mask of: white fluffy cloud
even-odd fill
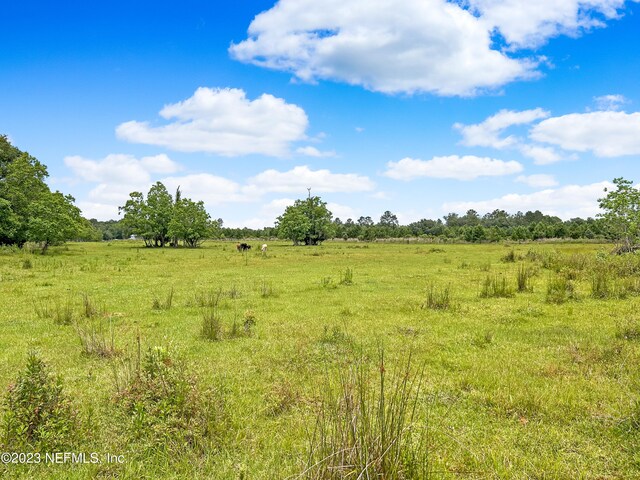
[[[623,105],[630,102],[623,95],[617,94],[607,94],[609,95],[598,96],[593,99],[596,106],[597,110],[602,111],[617,111],[621,109]]]
[[[328,157],[333,157],[337,154],[333,151],[321,151],[315,147],[311,146],[301,147],[296,149],[296,153],[306,156],[319,158]]]
[[[533,159],[535,164],[541,165],[545,165],[557,162],[564,159],[553,147],[527,144],[520,144],[518,147],[522,154]]]
[[[230,54],[238,60],[269,68],[291,72],[299,79],[312,82],[318,79],[330,79],[386,93],[404,93],[427,92],[443,95],[469,95],[485,89],[495,89],[515,80],[534,77],[540,59],[509,55],[508,51],[539,46],[552,37],[562,34],[574,36],[591,28],[604,26],[606,21],[621,15],[626,0],[466,0],[462,1],[424,0],[279,0],[274,7],[256,16],[249,27],[247,39],[230,47]],[[508,48],[499,48],[493,37],[497,31],[501,34]]]
[[[86,216],[102,219],[117,218],[119,206],[123,206],[132,191],[139,191],[145,194],[154,181],[161,181],[172,195],[179,186],[183,196],[204,201],[208,209],[222,204],[256,202],[273,193],[294,193],[298,197],[307,195],[307,188],[311,188],[313,194],[332,193],[370,192],[374,190],[376,184],[367,177],[351,173],[334,173],[326,169],[313,170],[306,166],[298,166],[288,171],[266,170],[242,182],[238,182],[219,176],[207,173],[166,176],[161,174],[174,173],[181,168],[164,155],[139,159],[126,155],[110,155],[101,160],[90,160],[77,156],[65,158],[65,163],[75,174],[74,180],[81,180],[94,185],[84,198],[80,198],[78,204]],[[263,221],[272,214],[273,209],[284,211],[283,202],[294,202],[288,199],[277,199],[261,207],[260,215],[252,220],[256,224]],[[343,214],[348,211],[348,207],[335,204],[337,209]]]
[[[518,176],[515,180],[516,182],[523,183],[527,185],[532,187],[541,188],[550,187],[558,185],[558,183],[553,175],[545,174],[532,174],[534,175],[523,176],[525,175]]]
[[[280,0],[273,8],[256,16],[249,27],[249,38],[230,47],[230,53],[236,59],[269,68],[288,71],[301,80],[331,79],[386,93],[430,92],[442,95],[470,95],[481,89],[493,89],[515,80],[534,76],[535,61],[510,58],[505,53],[493,49],[490,31],[484,21],[458,5],[444,0],[323,0]]]
[[[64,159],[64,164],[73,171],[75,175],[84,180],[92,182],[114,182],[127,184],[134,183],[148,183],[151,173],[174,173],[182,168],[165,154],[144,157],[138,159],[131,155],[119,154],[112,154],[100,160],[93,160],[78,156],[69,156]]]
[[[239,184],[223,177],[218,176],[206,173],[202,173],[173,177],[166,177],[161,180],[170,192],[174,192],[179,186],[183,195],[197,201],[202,200],[208,206],[216,206],[224,203],[248,201],[251,200],[241,193],[241,188]]]
[[[463,137],[462,144],[469,146],[480,146],[501,149],[517,145],[520,141],[514,136],[503,137],[502,135],[505,130],[513,126],[530,124],[535,121],[549,116],[549,112],[539,108],[534,109],[522,111],[502,110],[478,124],[466,125],[458,123],[454,124],[454,128],[460,131]]]
[[[164,154],[144,157],[138,159],[131,155],[119,154],[111,154],[97,161],[79,156],[69,156],[64,158],[64,164],[75,174],[75,179],[97,184],[89,192],[86,199],[77,203],[86,217],[103,219],[108,218],[117,218],[118,211],[117,207],[123,205],[132,191],[147,191],[152,181],[152,176],[178,172],[182,167]]]
[[[254,100],[249,100],[242,89],[214,89],[201,87],[197,89],[193,96],[181,102],[167,105],[159,112],[164,119],[173,121],[163,126],[151,126],[149,122],[129,121],[117,126],[116,133],[119,138],[130,142],[162,146],[173,150],[191,152],[207,152],[227,156],[236,156],[250,154],[260,154],[272,156],[287,156],[292,142],[304,140],[308,124],[308,120],[304,110],[296,105],[287,103],[282,99],[265,93]]]
[[[520,172],[523,168],[521,164],[515,161],[505,161],[484,157],[470,156],[453,156],[437,157],[427,161],[409,158],[405,158],[397,162],[387,162],[387,169],[384,173],[385,176],[395,179],[408,181],[419,177],[446,178],[461,180],[472,180],[484,176],[499,176],[508,175]]]
[[[640,154],[640,112],[630,113],[611,111],[599,111],[580,114],[576,113],[547,119],[534,126],[530,133],[531,138],[537,141],[556,145],[566,150],[583,152],[590,151],[600,157],[613,157]]]
[[[547,189],[529,194],[510,194],[489,200],[445,203],[442,207],[444,212],[465,212],[470,209],[483,213],[492,211],[496,209],[502,209],[514,213],[518,211],[540,210],[546,214],[558,216],[564,219],[579,217],[586,218],[590,216],[593,217],[599,212],[597,199],[604,196],[604,189],[613,187],[612,183],[606,181],[587,185],[570,185],[555,189]]]
[[[534,47],[544,44],[549,38],[561,35],[576,36],[583,32],[596,27],[603,27],[606,21],[617,18],[621,15],[621,10],[625,5],[625,0],[468,0],[469,4],[489,27],[494,27],[501,33],[505,40],[512,48],[521,47]]]
[[[283,172],[272,169],[267,170],[249,179],[244,191],[250,194],[255,194],[271,192],[290,193],[305,193],[307,188],[311,188],[313,193],[336,192],[361,192],[374,190],[375,185],[368,177],[355,174],[336,174],[326,169],[312,170],[307,166],[297,166],[291,170]]]

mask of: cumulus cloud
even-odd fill
[[[195,174],[173,177],[166,177],[161,180],[171,193],[179,187],[184,196],[197,200],[202,200],[208,206],[215,206],[224,203],[249,201],[252,200],[242,193],[240,185],[226,178],[206,173]]]
[[[623,105],[630,102],[623,95],[617,94],[610,94],[608,95],[598,96],[593,99],[596,106],[597,110],[602,111],[617,111],[621,109]]]
[[[535,164],[541,165],[545,165],[557,162],[563,160],[564,157],[557,152],[554,148],[545,146],[526,144],[520,144],[518,147],[522,154],[533,159]]]
[[[128,184],[132,183],[148,183],[151,173],[174,173],[181,169],[180,165],[173,161],[165,154],[144,157],[138,159],[131,155],[121,154],[111,154],[100,160],[93,160],[78,156],[69,156],[64,158],[64,163],[81,179],[92,182],[116,182]]]
[[[472,180],[484,176],[499,176],[508,175],[520,172],[523,168],[521,164],[515,161],[504,161],[485,157],[452,155],[444,157],[435,157],[429,161],[409,158],[405,158],[397,162],[387,162],[387,169],[384,173],[385,176],[395,179],[408,181],[420,177],[445,178],[461,180]]]
[[[640,154],[640,112],[628,114],[624,112],[606,111],[599,111],[579,114],[577,113],[545,119],[531,129],[530,136],[537,141],[556,145],[566,150],[582,152],[591,151],[598,157],[614,157]]]
[[[84,199],[80,197],[78,204],[86,216],[102,219],[118,218],[118,206],[124,205],[132,191],[139,191],[146,194],[154,181],[161,181],[173,195],[178,186],[184,196],[197,200],[202,200],[208,208],[231,203],[247,203],[256,202],[273,193],[295,193],[298,197],[306,195],[308,187],[315,193],[334,193],[369,192],[374,190],[375,184],[368,177],[351,173],[334,173],[327,169],[313,170],[306,166],[297,166],[288,171],[266,170],[250,178],[239,182],[209,173],[199,173],[183,175],[166,175],[177,172],[182,168],[165,155],[138,158],[128,155],[109,155],[101,160],[90,160],[79,156],[67,157],[64,162],[75,174],[73,180],[80,180],[93,185]],[[272,207],[261,206],[261,215],[254,219],[256,223],[261,222],[271,214],[270,208],[282,210],[282,203],[294,200],[280,199],[267,204]],[[347,207],[340,207],[344,213]]]
[[[518,176],[515,180],[516,182],[523,183],[529,186],[539,188],[550,187],[558,185],[558,183],[553,175],[545,174],[532,174],[534,175],[523,176],[525,175]]]
[[[533,2],[529,0],[467,0],[470,6],[488,26],[499,30],[506,42],[513,49],[525,47],[536,47],[545,43],[549,38],[561,35],[576,36],[591,29],[605,26],[605,22],[619,17],[625,4],[625,0],[537,0]]]
[[[375,185],[368,177],[355,174],[345,174],[333,173],[326,169],[312,170],[307,166],[298,166],[288,171],[282,172],[271,168],[249,179],[243,191],[250,193],[261,193],[272,192],[291,193],[306,192],[306,188],[311,188],[314,193],[337,192],[360,192],[373,190]]]
[[[236,59],[269,68],[291,72],[299,79],[310,82],[320,79],[336,80],[386,93],[406,93],[429,92],[441,95],[471,95],[482,89],[494,89],[515,80],[533,77],[536,62],[532,60],[511,58],[501,51],[493,49],[490,30],[484,21],[458,5],[444,0],[327,0],[320,2],[313,0],[280,0],[273,8],[256,16],[249,27],[247,39],[230,47],[230,53]]]
[[[333,157],[337,154],[333,151],[322,151],[312,146],[299,147],[301,148],[296,149],[296,153],[306,156],[319,158],[328,157]]]
[[[236,156],[250,154],[260,154],[279,157],[288,155],[291,142],[304,140],[308,122],[307,116],[303,109],[271,95],[264,94],[254,100],[249,100],[242,89],[214,89],[201,87],[196,90],[193,96],[181,102],[167,105],[160,111],[160,116],[167,120],[174,120],[163,126],[153,126],[148,122],[130,121],[123,123],[116,128],[117,137],[130,142],[162,146],[173,150],[189,152],[206,152],[226,156]]]
[[[147,191],[152,182],[152,175],[175,173],[183,168],[164,154],[143,157],[139,159],[131,155],[121,154],[111,154],[100,160],[94,160],[78,156],[69,156],[64,158],[64,164],[75,174],[75,179],[96,184],[87,194],[87,200],[77,202],[85,216],[102,219],[109,218],[116,218],[118,213],[117,207],[123,205],[132,191]]]
[[[116,219],[118,216],[118,206],[108,204],[85,201],[78,201],[76,204],[85,218],[103,220]]]
[[[532,57],[529,50],[525,54],[511,55],[514,51],[543,45],[549,38],[559,35],[575,36],[592,28],[604,26],[606,21],[620,17],[626,0],[467,0],[463,1],[423,0],[279,0],[272,8],[256,16],[249,26],[247,39],[230,47],[230,53],[235,59],[268,68],[291,72],[296,78],[310,82],[320,79],[334,80],[386,93],[407,93],[426,92],[442,95],[470,95],[482,90],[498,88],[513,81],[538,76],[537,68],[542,59]],[[496,33],[501,35],[503,42],[494,42]]]
[[[327,207],[330,212],[332,212],[333,218],[340,218],[343,222],[350,218],[353,219],[359,218],[361,215],[359,211],[349,206],[344,205],[332,202],[328,202]]]
[[[463,137],[462,144],[469,146],[481,146],[502,149],[514,146],[520,142],[515,136],[502,137],[503,132],[510,127],[518,125],[525,125],[549,116],[549,112],[539,108],[524,111],[502,110],[478,124],[465,125],[460,123],[454,124],[454,128],[460,131]]]
[[[496,209],[503,209],[512,213],[519,211],[540,210],[546,214],[557,216],[564,219],[579,217],[584,218],[593,217],[599,212],[597,199],[604,196],[604,189],[613,187],[612,183],[606,181],[587,185],[570,185],[555,189],[547,189],[528,194],[510,194],[497,198],[479,201],[453,202],[442,204],[443,211],[464,213],[471,208],[482,213],[492,211]]]

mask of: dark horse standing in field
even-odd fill
[[[247,251],[251,249],[251,246],[246,243],[240,243],[236,245],[236,247],[239,252],[243,252]]]

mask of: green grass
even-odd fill
[[[59,374],[77,426],[69,451],[124,455],[125,464],[0,465],[1,478],[237,478],[258,479],[295,478],[308,469],[309,452],[329,395],[359,367],[377,371],[379,349],[384,347],[388,387],[398,385],[411,355],[413,371],[422,371],[419,390],[409,383],[401,394],[411,399],[406,428],[417,440],[424,431],[429,473],[435,478],[640,478],[640,376],[640,312],[635,279],[640,271],[640,256],[607,257],[610,246],[587,244],[460,245],[329,243],[316,247],[296,247],[270,242],[268,257],[258,251],[239,255],[232,243],[212,242],[199,249],[146,249],[129,241],[56,247],[44,256],[0,249],[0,386],[4,393],[25,368],[29,352],[36,350],[54,376]],[[367,431],[377,432],[375,407],[384,412],[377,394],[364,412],[332,410],[333,426],[362,413]],[[606,267],[609,275],[626,288],[624,298],[594,282],[594,275]],[[214,342],[202,333],[213,307],[220,318],[222,333]],[[371,389],[357,391],[379,392],[381,387],[372,380]],[[445,308],[451,291],[456,308]],[[332,399],[347,398],[344,387]],[[173,393],[162,401],[167,384]]]

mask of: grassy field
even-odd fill
[[[270,244],[267,256],[260,253],[257,241],[249,254],[238,253],[232,243],[207,243],[202,249],[146,249],[131,241],[55,247],[45,256],[10,251],[0,252],[0,384],[4,396],[26,365],[29,352],[34,351],[61,380],[73,412],[72,433],[61,433],[63,451],[122,455],[125,463],[0,465],[0,476],[31,478],[225,478],[269,479],[319,475],[309,459],[310,445],[318,447],[318,425],[332,422],[326,413],[339,390],[379,392],[381,350],[384,354],[384,376],[391,389],[386,401],[391,402],[409,362],[408,407],[416,410],[412,421],[407,420],[403,448],[414,447],[434,478],[640,478],[639,426],[640,293],[640,256],[610,257],[611,245],[577,244],[464,245],[330,243],[317,247],[293,247],[283,243]],[[168,367],[171,387],[139,381],[141,370]],[[168,391],[187,400],[177,406],[148,392]],[[7,438],[5,419],[0,444]],[[46,439],[33,448],[49,448]]]

